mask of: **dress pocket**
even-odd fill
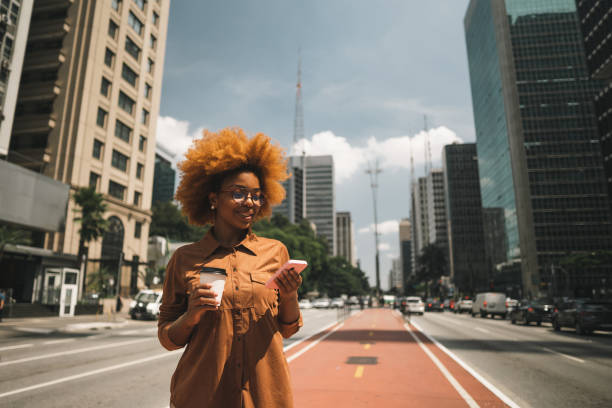
[[[250,273],[252,288],[252,305],[257,315],[262,317],[269,310],[275,314],[274,312],[277,306],[277,295],[275,290],[265,287],[265,284],[269,278],[273,276],[273,273],[261,272],[253,272]]]

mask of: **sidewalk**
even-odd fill
[[[81,315],[70,317],[58,317],[60,316],[48,317],[16,318],[4,318],[0,324],[0,337],[10,337],[11,334],[17,332],[36,333],[46,335],[54,333],[90,333],[97,330],[111,329],[126,326],[130,319],[127,311],[113,314]]]
[[[413,326],[405,324],[402,317],[388,309],[368,309],[349,318],[341,325],[292,349],[287,354],[292,378],[296,408],[316,406],[340,408],[347,407],[466,407],[505,407],[503,401],[475,378]]]

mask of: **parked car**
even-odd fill
[[[559,331],[563,327],[571,327],[575,328],[577,334],[588,334],[595,330],[601,330],[612,331],[612,302],[587,299],[570,299],[560,304],[557,310],[553,313],[552,324],[555,331]]]
[[[332,308],[343,308],[345,304],[345,303],[344,299],[340,298],[333,298],[330,304],[331,309]]]
[[[405,314],[418,314],[423,315],[425,310],[425,305],[420,297],[412,296],[402,298],[400,308],[401,312]]]
[[[141,290],[130,303],[129,314],[132,319],[156,319],[159,314],[159,309],[162,297],[162,291],[156,290],[150,290]]]
[[[329,308],[331,304],[331,300],[328,298],[319,298],[314,300],[313,305],[314,308]]]
[[[350,305],[359,305],[359,298],[356,296],[350,296],[347,302]]]
[[[471,313],[472,305],[472,300],[468,298],[464,298],[464,299],[459,300],[456,304],[454,312],[457,313],[461,313],[465,312],[467,313]]]
[[[477,293],[475,300],[473,302],[471,311],[472,317],[479,315],[486,318],[489,314],[493,318],[498,315],[505,319],[507,315],[507,311],[505,303],[506,297],[505,293],[491,292]]]
[[[552,318],[553,312],[555,308],[555,303],[556,303],[553,299],[549,298],[540,298],[536,301],[542,306],[543,314],[543,322],[552,322]]]
[[[527,325],[534,321],[539,327],[544,319],[544,306],[537,301],[531,300],[523,300],[517,303],[519,304],[509,313],[510,319],[512,324],[521,323]]]
[[[299,301],[299,305],[300,309],[309,309],[313,308],[313,305],[309,299],[302,299]]]

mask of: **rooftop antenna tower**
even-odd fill
[[[296,96],[295,112],[294,125],[294,137],[293,141],[295,147],[298,141],[304,138],[303,108],[302,101],[302,94],[301,71],[301,50],[302,49],[298,48],[298,66],[297,73]],[[305,156],[305,148],[303,145],[302,150],[302,155]]]
[[[380,298],[380,268],[379,245],[378,221],[377,208],[377,198],[378,178],[378,174],[382,172],[378,165],[378,161],[376,159],[374,169],[369,161],[368,164],[368,168],[366,172],[370,177],[373,201],[374,219],[375,252],[375,262],[376,284],[376,295],[377,299]]]

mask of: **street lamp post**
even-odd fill
[[[376,283],[376,298],[379,299],[380,297],[380,272],[378,232],[377,211],[377,195],[376,193],[378,185],[377,182],[378,174],[383,171],[378,167],[378,161],[375,161],[375,166],[373,170],[370,163],[368,163],[368,170],[365,171],[370,177],[372,192],[373,201],[374,219],[375,250],[375,261]]]

